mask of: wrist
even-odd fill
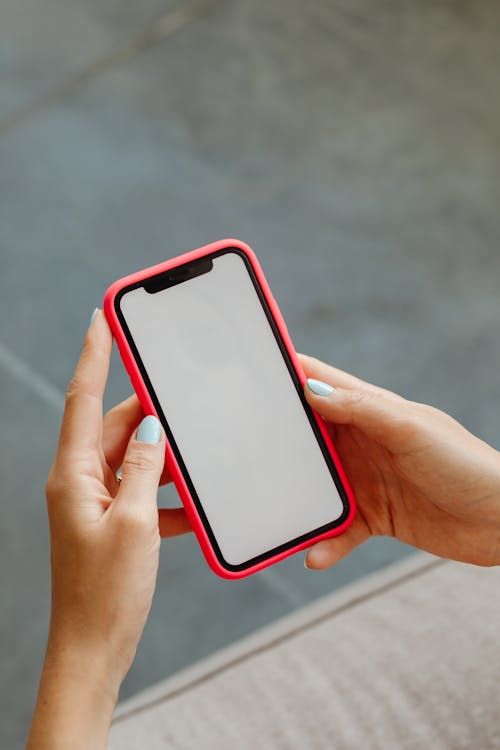
[[[40,682],[39,694],[27,747],[40,750],[72,747],[79,750],[105,748],[111,720],[118,696],[120,680],[115,677],[105,656],[99,649],[87,648],[51,629]]]
[[[76,642],[49,638],[43,672],[54,678],[68,683],[77,682],[83,692],[94,695],[104,707],[114,709],[117,699],[121,681],[116,675],[105,655],[98,649],[88,648]]]
[[[67,657],[68,662],[88,660],[95,668],[93,673],[105,690],[117,692],[133,661],[141,632],[136,633],[133,613],[126,615],[102,600],[102,596],[93,600],[84,594],[73,595],[66,589],[61,591],[54,585],[53,590],[51,616],[47,649],[47,654]]]

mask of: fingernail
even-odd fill
[[[308,570],[310,570],[311,569],[308,564],[307,559],[307,555],[304,559],[304,568]]]
[[[90,319],[89,327],[92,326],[92,325],[100,311],[100,308],[96,307],[93,312]]]
[[[332,386],[328,384],[318,380],[311,378],[307,378],[307,384],[308,388],[315,394],[319,396],[326,396],[335,390]]]
[[[161,425],[158,419],[154,415],[149,415],[143,419],[139,426],[136,437],[138,441],[148,443],[159,443],[161,436]]]

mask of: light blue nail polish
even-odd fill
[[[159,421],[155,416],[149,415],[144,418],[140,424],[137,433],[137,440],[141,442],[150,443],[159,443],[161,436],[161,425]]]
[[[319,396],[327,396],[335,390],[333,387],[328,384],[321,381],[315,379],[309,378],[307,381],[307,385],[310,390],[315,394]]]
[[[90,320],[89,327],[92,325],[100,310],[98,307],[96,307],[93,312]]]

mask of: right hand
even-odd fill
[[[316,544],[307,553],[308,568],[322,569],[331,566],[372,535],[393,536],[404,542],[442,557],[485,566],[500,564],[500,453],[468,431],[451,417],[433,407],[409,401],[391,392],[369,384],[311,357],[299,355],[306,376],[327,383],[335,389],[326,396],[315,395],[306,384],[304,392],[309,403],[326,421],[357,501],[357,515],[351,527],[342,535]]]

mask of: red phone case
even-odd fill
[[[287,351],[301,384],[304,385],[306,378],[295,351],[285,323],[255,254],[250,247],[241,241],[232,238],[215,242],[118,280],[109,287],[104,298],[104,312],[118,346],[121,357],[145,413],[156,415],[155,408],[115,311],[115,297],[125,287],[222,249],[227,248],[237,248],[245,254],[250,262],[275,321]],[[245,577],[265,568],[321,540],[340,535],[352,522],[355,515],[355,501],[353,493],[327,429],[321,417],[314,413],[319,428],[330,453],[349,503],[348,513],[344,521],[333,529],[278,553],[243,570],[235,571],[225,568],[217,558],[206,530],[202,522],[173,452],[167,440],[166,453],[166,466],[184,505],[186,513],[209,565],[216,574],[227,579],[237,579]]]

